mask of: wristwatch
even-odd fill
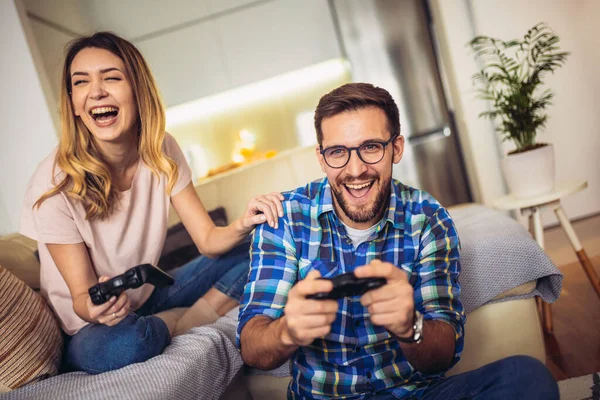
[[[423,338],[423,315],[419,312],[415,310],[414,316],[413,333],[412,338],[405,338],[395,337],[398,341],[406,343],[420,343]]]

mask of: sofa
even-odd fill
[[[448,376],[477,368],[488,363],[511,355],[524,354],[545,361],[544,341],[537,309],[535,296],[542,297],[545,301],[554,302],[560,293],[562,276],[547,256],[523,227],[506,215],[480,205],[470,204],[449,210],[456,224],[461,242],[461,294],[467,317],[464,349],[461,360],[448,372]],[[187,333],[175,338],[164,353],[145,362],[97,375],[75,372],[53,375],[56,371],[42,374],[12,390],[1,382],[3,374],[10,373],[11,366],[5,359],[0,359],[0,393],[0,399],[80,398],[201,399],[285,399],[290,378],[288,364],[272,371],[259,371],[245,366],[235,346],[236,309],[212,324],[192,329]],[[39,268],[35,255],[36,243],[17,235],[0,238],[0,264],[15,277],[15,282],[25,282],[33,289],[39,288]],[[181,262],[194,254],[189,248],[178,253]],[[3,309],[0,293],[0,317],[6,317],[8,311]],[[185,241],[180,236],[175,242]],[[0,356],[4,353],[0,344]]]

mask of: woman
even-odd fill
[[[63,70],[61,97],[62,131],[59,146],[39,165],[28,186],[21,222],[21,232],[39,242],[42,292],[59,318],[64,331],[68,334],[65,359],[68,368],[95,373],[116,369],[135,362],[141,362],[161,353],[175,335],[181,334],[191,327],[211,322],[237,305],[247,278],[249,262],[248,247],[244,240],[257,224],[265,222],[275,225],[282,214],[281,195],[274,193],[251,200],[243,217],[226,227],[216,227],[205,210],[191,182],[190,170],[176,141],[165,132],[165,114],[152,74],[140,53],[131,43],[111,33],[102,32],[77,39],[68,47]],[[175,282],[174,286],[156,290],[150,285],[127,291],[99,306],[91,302],[88,289],[95,284],[121,274],[131,267],[143,263],[157,264],[165,238],[170,203],[174,208],[201,253],[212,258],[201,257],[172,272]]]

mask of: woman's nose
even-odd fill
[[[92,80],[90,87],[90,91],[89,95],[91,99],[97,100],[107,96],[107,93],[101,80]]]

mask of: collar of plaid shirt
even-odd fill
[[[391,262],[406,271],[414,288],[415,306],[427,320],[437,319],[449,323],[456,332],[455,364],[462,352],[464,315],[458,296],[460,291],[457,279],[460,269],[458,261],[458,236],[449,216],[436,200],[426,193],[393,181],[388,210],[373,234],[355,250],[334,210],[331,189],[326,178],[284,194],[285,222],[276,230],[265,225],[258,226],[253,241],[251,274],[242,301],[238,334],[252,316],[263,315],[278,319],[283,313],[287,292],[296,280],[304,278],[310,270],[316,269],[326,278],[350,271],[375,259]],[[373,325],[370,321],[368,310],[360,304],[360,297],[341,299],[337,316],[328,335],[297,351],[292,358],[292,381],[289,394],[291,398],[359,397],[378,392],[393,391],[395,396],[416,395],[442,375],[426,375],[414,370],[403,354],[399,342],[382,327]],[[446,270],[448,274],[439,274],[439,269]],[[273,246],[281,251],[279,257]],[[285,268],[279,268],[285,259]]]

